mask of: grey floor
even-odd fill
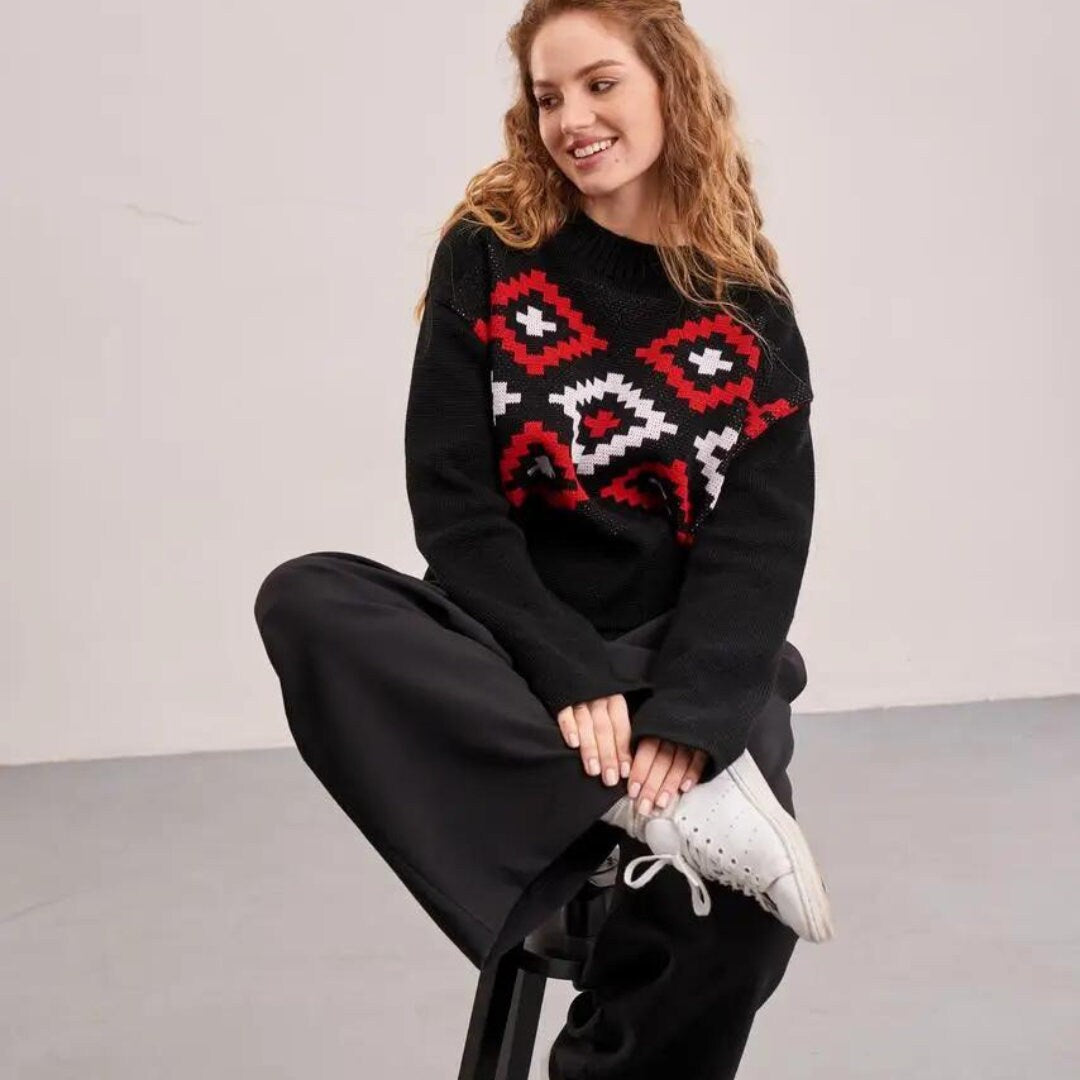
[[[0,1076],[7,1080],[60,1080],[422,1078],[455,1078],[476,976],[309,773],[293,749],[8,767],[0,773]],[[785,980],[758,1015],[739,1080],[1029,1080],[1070,1080],[1080,1075],[1080,878],[1075,802],[1080,764],[1080,698],[1067,698],[796,717],[797,752],[791,768],[797,812],[829,883],[839,935],[825,946],[799,942]],[[575,991],[568,983],[549,983],[531,1078],[546,1080],[545,1055]]]

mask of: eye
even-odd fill
[[[606,93],[610,88],[616,84],[616,80],[606,79],[599,79],[590,84],[590,89],[602,85],[606,88],[600,93]],[[538,107],[543,111],[549,111],[550,106],[546,104],[552,100],[552,95],[546,95],[536,99]]]

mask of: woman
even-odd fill
[[[814,491],[807,356],[762,221],[726,89],[672,0],[530,0],[508,38],[520,68],[521,94],[505,117],[508,157],[475,177],[441,233],[424,299],[405,420],[406,482],[418,546],[429,565],[421,580],[363,556],[325,551],[286,561],[264,581],[255,616],[281,683],[290,727],[304,760],[442,929],[478,967],[490,962],[569,900],[616,841],[626,868],[548,1065],[551,1077],[733,1077],[755,1012],[780,981],[798,937],[823,942],[833,934],[825,888],[797,823],[785,770],[793,750],[790,704],[807,681],[802,659],[787,640],[809,547]]]

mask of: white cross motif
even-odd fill
[[[526,334],[532,337],[542,337],[545,331],[553,331],[557,329],[557,323],[543,320],[543,311],[535,306],[529,305],[527,316],[518,311],[515,317],[517,322],[524,325]]]
[[[700,353],[691,352],[688,357],[702,375],[713,376],[719,370],[730,371],[733,365],[732,361],[723,359],[721,350],[716,348],[706,348]]]

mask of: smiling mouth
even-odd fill
[[[617,137],[613,137],[607,140],[596,140],[599,141],[606,141],[610,144],[606,148],[581,157],[577,156],[572,149],[569,153],[570,158],[576,162],[588,161],[601,156],[613,147],[617,141]]]

